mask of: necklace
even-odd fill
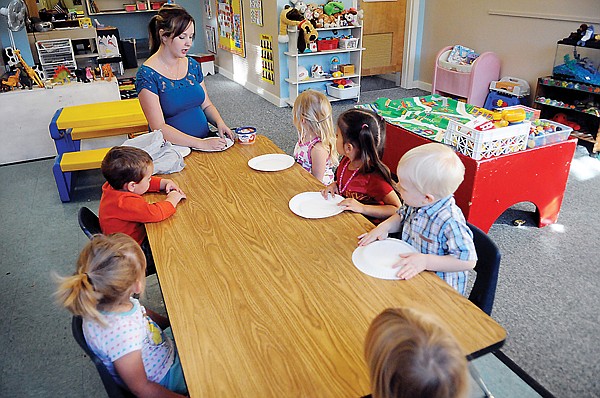
[[[170,67],[166,64],[162,58],[162,56],[160,56],[158,57],[160,61],[167,70],[169,74],[173,79],[177,79],[179,74],[179,67],[180,61],[179,63],[179,58],[176,58],[177,67],[175,75],[174,76],[173,74]]]
[[[340,190],[340,193],[343,194],[346,190],[348,186],[352,179],[353,179],[360,169],[359,167],[358,169],[354,170],[354,171],[346,182]],[[340,174],[340,184],[342,183],[343,177],[349,164],[350,164],[350,159],[344,166]]]

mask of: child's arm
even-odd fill
[[[358,213],[375,218],[382,219],[389,217],[396,213],[401,205],[401,201],[395,191],[392,191],[383,198],[384,205],[369,205],[363,204],[352,198],[345,199],[338,204],[340,206],[345,206],[345,210],[349,210]]]
[[[311,162],[312,160],[311,169],[311,174],[321,181],[322,181],[325,174],[327,162],[329,158],[329,152],[325,148],[320,142],[312,147],[311,154]]]
[[[150,397],[148,398],[158,397],[175,398],[183,396],[169,390],[157,383],[151,382],[147,378],[143,363],[141,349],[127,354],[114,361],[115,368],[118,374],[125,383],[130,391],[137,397]]]
[[[401,267],[397,275],[401,279],[409,279],[423,271],[457,272],[470,270],[474,268],[476,263],[476,260],[467,261],[458,259],[452,255],[446,255],[442,256],[434,254],[410,253],[400,255],[401,259],[393,268]]]
[[[359,239],[358,246],[364,246],[377,240],[383,240],[387,238],[390,233],[399,232],[401,224],[402,218],[398,213],[395,213],[376,227],[367,233],[362,234],[357,238]]]

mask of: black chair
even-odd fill
[[[473,238],[478,260],[474,269],[477,275],[468,299],[472,302],[488,315],[491,315],[497,285],[501,255],[498,247],[487,234],[474,225],[467,223],[473,234]]]
[[[93,236],[93,235],[102,233],[99,222],[99,219],[97,215],[87,207],[81,207],[78,213],[78,218],[79,224],[82,230],[90,240]]]
[[[79,316],[72,316],[72,334],[79,345],[90,358],[96,367],[99,373],[105,389],[109,398],[135,398],[135,396],[128,390],[124,387],[120,386],[112,377],[104,364],[91,350],[88,346],[85,340],[82,327],[82,318]]]

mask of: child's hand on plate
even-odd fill
[[[365,246],[377,240],[383,240],[387,239],[389,232],[382,223],[380,225],[368,232],[358,236],[359,241],[358,242],[358,246]]]
[[[357,213],[361,213],[361,215],[364,211],[364,205],[355,199],[353,198],[347,198],[338,203],[338,206],[340,206],[344,207],[344,210],[348,210]]]
[[[400,255],[401,259],[391,268],[400,268],[399,272],[396,275],[398,278],[406,280],[410,279],[415,276],[427,269],[427,255],[420,253],[405,253]]]
[[[325,199],[328,199],[339,193],[337,185],[334,181],[333,183],[329,184],[324,190],[321,190],[321,193]]]

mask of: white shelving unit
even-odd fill
[[[321,91],[326,94],[330,102],[342,100],[342,99],[327,95],[326,86],[338,78],[331,77],[311,78],[304,80],[298,80],[298,72],[299,66],[305,67],[310,73],[312,65],[321,65],[324,71],[329,73],[330,61],[333,56],[337,56],[340,60],[340,64],[353,64],[355,73],[349,75],[345,74],[343,78],[350,79],[359,87],[356,95],[346,99],[355,99],[358,103],[360,95],[360,90],[362,53],[364,49],[362,46],[362,26],[344,26],[346,27],[324,28],[316,29],[319,33],[319,38],[328,38],[350,36],[359,39],[357,48],[328,50],[324,51],[302,53],[298,53],[297,48],[298,30],[294,27],[289,27],[288,32],[289,41],[288,44],[288,51],[283,53],[287,56],[288,68],[288,77],[284,79],[288,83],[289,93],[289,97],[286,101],[291,107],[300,92],[310,88]]]
[[[65,38],[66,39],[41,40],[36,42],[36,46],[38,51],[39,59],[46,76],[53,76],[54,72],[54,69],[60,65],[63,65],[71,71],[74,71],[77,67],[73,50],[71,39]]]

